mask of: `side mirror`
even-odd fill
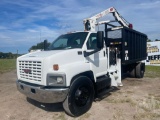
[[[85,24],[85,30],[89,31],[90,29],[91,31],[90,21],[88,19]]]
[[[47,48],[47,40],[44,40],[44,50],[48,49]]]
[[[104,37],[104,32],[102,31],[98,31],[97,34],[97,48],[102,49],[104,46],[104,39],[103,41]]]

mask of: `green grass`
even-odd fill
[[[16,59],[0,59],[0,73],[2,73],[10,71],[16,69]]]
[[[160,66],[146,66],[145,77],[154,78],[156,77],[160,77]]]

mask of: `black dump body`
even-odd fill
[[[118,53],[119,51],[119,56],[117,56],[121,58],[122,65],[123,64],[128,64],[135,63],[139,61],[145,60],[147,56],[147,35],[144,34],[132,29],[125,27],[117,29],[112,28],[114,27],[108,28],[106,23],[105,35],[105,39],[107,47],[113,48],[117,48]]]

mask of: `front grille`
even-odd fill
[[[41,81],[42,77],[42,62],[40,61],[19,61],[19,66],[20,78],[27,80],[40,81]]]

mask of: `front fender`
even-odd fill
[[[62,66],[61,67],[63,72],[66,73],[66,85],[69,86],[70,86],[70,83],[73,77],[79,74],[84,72],[92,70],[90,68],[90,64],[88,63],[80,62],[76,62],[74,63],[69,64]]]

